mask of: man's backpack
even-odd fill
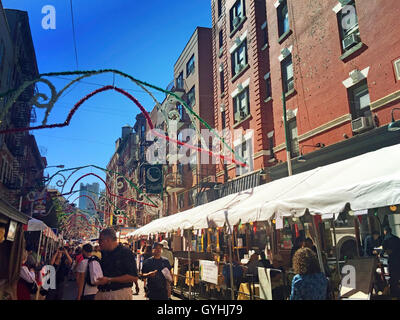
[[[85,280],[85,284],[87,284],[91,286],[95,286],[94,282],[99,278],[103,276],[100,265],[100,259],[96,256],[91,256],[88,260],[87,268],[86,273]]]

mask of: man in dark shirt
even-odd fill
[[[132,252],[123,246],[118,244],[116,234],[112,227],[104,230],[100,233],[99,242],[102,254],[102,258],[100,263],[104,277],[99,279],[96,283],[98,286],[99,291],[96,296],[96,300],[132,300],[132,288],[133,284],[138,278],[135,258]]]
[[[163,245],[157,242],[153,246],[153,256],[147,259],[143,262],[142,273],[143,271],[142,277],[147,280],[146,286],[146,290],[147,296],[150,300],[168,300],[168,289],[169,281],[172,280],[172,276],[170,272],[171,268],[172,268],[168,260],[168,259],[161,257]]]
[[[379,232],[375,231],[373,231],[371,235],[366,236],[365,240],[364,241],[364,256],[369,256],[371,257],[376,255],[376,253],[374,249],[381,246],[382,242]]]
[[[385,253],[388,254],[388,261],[389,275],[390,277],[389,282],[391,294],[393,297],[400,298],[400,287],[399,289],[400,283],[400,239],[392,234],[392,229],[388,226],[384,226],[384,235],[385,235],[382,246]]]

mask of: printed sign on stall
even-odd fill
[[[201,260],[199,261],[200,265],[200,280],[206,282],[212,283],[217,285],[218,283],[218,265],[213,261]]]

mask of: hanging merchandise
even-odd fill
[[[284,218],[284,227],[281,231],[281,248],[284,249],[288,250],[292,248],[293,244],[292,243],[292,232],[290,226],[288,222],[288,219]]]
[[[219,228],[217,228],[216,235],[216,241],[215,239],[216,247],[216,252],[220,252],[220,233]]]
[[[4,242],[5,238],[5,234],[6,230],[5,232],[5,228],[6,227],[2,226],[0,228],[0,244]]]
[[[295,232],[295,236],[297,239],[300,235],[299,231],[299,227],[298,227],[297,223],[294,224]]]

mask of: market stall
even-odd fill
[[[47,226],[43,221],[31,218],[25,228],[27,241],[33,244],[38,258],[38,263],[42,262],[45,263],[50,260],[54,253],[62,243],[60,237],[55,234],[52,229]]]
[[[288,267],[290,263],[290,252],[295,238],[301,234],[312,239],[317,251],[321,269],[326,271],[327,258],[335,258],[336,274],[339,270],[339,260],[349,255],[360,256],[360,247],[362,243],[362,231],[363,215],[370,210],[380,210],[400,203],[400,168],[394,159],[400,159],[400,145],[395,145],[356,157],[278,180],[235,194],[214,201],[177,214],[156,220],[134,232],[135,236],[163,233],[173,233],[179,230],[213,230],[222,228],[226,234],[227,227],[234,229],[230,232],[233,251],[240,256],[244,238],[240,242],[237,236],[241,231],[239,226],[261,223],[266,223],[270,229],[267,235],[271,240],[266,245],[274,264],[277,260],[282,267]],[[343,249],[344,254],[338,251],[338,245],[353,236],[355,241],[355,252]],[[341,238],[338,229],[344,220],[347,225],[343,226],[353,233]],[[394,222],[395,230],[400,233],[400,223]]]
[[[27,216],[18,211],[5,200],[0,198],[0,280],[0,300],[7,299],[16,299],[16,282],[18,282],[21,263],[22,254],[25,247],[25,243],[23,235],[23,227],[28,221]]]

